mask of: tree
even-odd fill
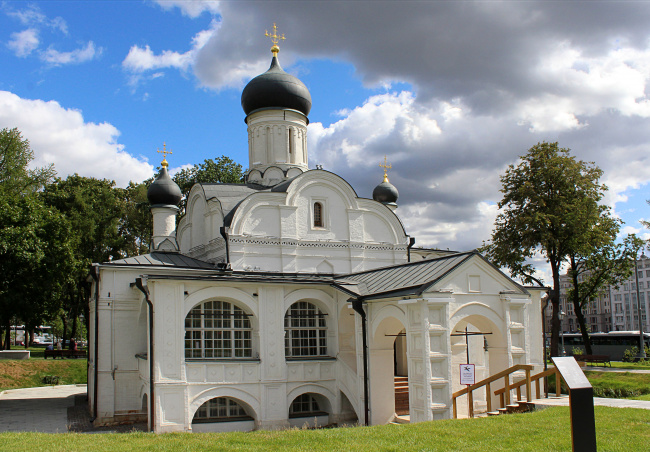
[[[57,308],[53,305],[51,295],[59,290],[60,279],[65,273],[65,264],[69,251],[67,244],[68,235],[64,218],[55,210],[45,206],[38,191],[50,180],[54,173],[52,166],[33,169],[27,168],[34,156],[27,139],[23,139],[18,129],[1,129],[0,134],[0,236],[0,328],[5,330],[4,347],[9,348],[10,327],[12,320],[20,318],[25,322],[27,330],[39,323]]]
[[[633,235],[628,235],[621,243],[615,243],[616,237],[620,229],[621,221],[610,217],[608,209],[601,216],[600,221],[592,226],[590,231],[582,236],[584,240],[582,246],[569,253],[569,267],[568,274],[572,282],[572,286],[568,293],[568,298],[572,303],[585,346],[585,351],[588,355],[592,354],[590,338],[583,311],[594,298],[598,297],[603,289],[611,285],[617,285],[628,278],[635,269],[635,258],[643,243],[640,239]]]
[[[59,179],[44,188],[43,195],[46,203],[64,214],[70,230],[70,246],[72,254],[69,262],[70,274],[64,290],[60,294],[60,301],[63,308],[61,319],[64,331],[68,333],[68,322],[72,322],[70,331],[73,336],[77,330],[77,322],[80,314],[84,313],[87,322],[89,315],[87,302],[89,286],[86,280],[90,265],[94,262],[107,262],[115,257],[120,258],[125,255],[124,249],[127,241],[120,233],[120,224],[124,215],[125,204],[123,191],[114,187],[116,182],[83,177],[76,174],[63,179]]]
[[[20,132],[17,128],[10,129],[5,128],[0,131],[0,189],[4,196],[16,196],[39,190],[54,177],[55,173],[54,169],[52,165],[41,168],[29,169],[28,165],[33,160],[34,156],[28,140],[23,138]]]
[[[503,198],[498,204],[500,211],[496,219],[491,241],[482,248],[487,257],[497,265],[507,268],[515,278],[520,278],[526,284],[535,283],[543,285],[541,280],[535,276],[536,271],[530,260],[536,257],[543,257],[550,264],[553,283],[549,298],[552,306],[551,343],[551,354],[558,355],[560,322],[559,317],[560,267],[583,241],[581,236],[587,228],[584,222],[591,222],[600,212],[598,206],[606,187],[598,182],[603,172],[592,163],[580,161],[571,156],[569,149],[559,148],[558,143],[541,142],[531,148],[517,166],[510,165],[501,179]]]
[[[207,159],[202,163],[189,168],[185,168],[176,173],[172,178],[181,190],[183,197],[180,206],[179,218],[185,214],[187,198],[192,187],[197,183],[242,183],[244,178],[242,166],[226,156],[222,156],[215,159]]]
[[[133,256],[143,254],[148,252],[151,239],[153,224],[152,215],[150,211],[150,205],[147,198],[147,190],[153,179],[141,183],[137,183],[130,182],[126,189],[121,189],[120,192],[122,194],[124,203],[124,213],[119,225],[119,233],[125,240],[123,250],[126,256]]]

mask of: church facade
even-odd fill
[[[458,253],[416,249],[396,213],[398,193],[385,176],[370,200],[359,196],[347,182],[332,172],[309,168],[306,136],[311,97],[304,84],[280,68],[275,45],[270,70],[250,81],[241,95],[248,128],[249,164],[245,184],[195,184],[188,197],[186,214],[176,227],[176,215],[182,194],[167,172],[167,160],[148,193],[154,224],[150,254],[93,265],[90,310],[89,404],[96,425],[147,420],[152,431],[243,431],[309,425],[386,424],[400,414],[409,414],[411,422],[451,418],[451,394],[460,388],[459,365],[468,361],[476,364],[476,381],[516,364],[543,366],[540,288],[523,288],[475,252]],[[397,378],[406,382],[407,392],[395,391]],[[474,397],[477,412],[489,395]],[[457,330],[478,333],[467,337],[458,336]]]

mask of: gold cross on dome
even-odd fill
[[[166,167],[168,166],[168,163],[166,159],[166,155],[169,154],[173,154],[171,150],[169,151],[166,150],[166,144],[164,141],[163,145],[163,149],[162,151],[158,149],[157,150],[158,153],[162,153],[163,155],[163,161],[161,162],[161,166]]]
[[[392,165],[387,163],[387,156],[385,155],[383,164],[379,163],[381,164],[378,165],[384,169],[384,182],[388,182],[387,171],[387,169],[392,169]]]
[[[284,40],[286,39],[284,35],[285,34],[279,35],[277,33],[277,27],[275,23],[273,25],[273,34],[270,34],[267,29],[265,32],[265,36],[270,38],[272,43],[273,43],[271,50],[274,56],[277,56],[278,51],[279,53],[279,48],[277,44],[278,44],[279,40]]]

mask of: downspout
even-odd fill
[[[228,264],[230,263],[229,250],[228,233],[226,232],[226,228],[227,227],[224,226],[220,227],[220,233],[224,239],[225,243],[226,259],[225,263]]]
[[[155,423],[154,396],[154,328],[153,305],[149,297],[148,287],[143,284],[143,278],[136,278],[136,286],[144,295],[148,306],[149,322],[149,349],[148,354],[149,362],[150,382],[149,395],[150,411],[149,415],[150,419],[150,431],[153,432]]]
[[[548,370],[547,357],[547,348],[546,341],[547,343],[546,334],[546,319],[545,312],[548,307],[550,300],[550,296],[548,292],[547,293],[546,300],[541,309],[542,319],[543,341],[543,351],[544,371]],[[546,398],[548,398],[548,377],[544,377],[544,390]]]
[[[415,237],[409,237],[409,243],[407,246],[407,262],[411,262],[411,249],[415,243]]]
[[[364,379],[364,410],[365,420],[364,425],[369,426],[369,388],[368,365],[367,338],[367,319],[366,314],[363,308],[363,301],[359,298],[351,298],[353,309],[361,316],[362,326],[363,361]]]
[[[93,382],[94,380],[93,393],[93,414],[91,420],[92,423],[97,418],[98,414],[97,402],[98,398],[98,335],[98,316],[100,285],[100,278],[98,268],[97,266],[91,266],[91,275],[95,282],[95,307],[94,330],[94,375]]]

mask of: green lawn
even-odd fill
[[[611,368],[628,369],[633,369],[650,370],[650,360],[646,360],[638,363],[622,362],[611,362]]]
[[[42,358],[32,358],[28,360],[0,360],[0,390],[24,388],[31,387],[46,386],[47,384],[43,379],[47,376],[54,376],[58,377],[58,384],[83,384],[87,382],[87,359],[59,359],[55,360],[49,359],[46,360]]]
[[[152,450],[161,451],[221,450],[254,452],[259,451],[378,451],[408,452],[415,451],[571,451],[569,408],[558,407],[532,413],[470,420],[440,421],[398,426],[394,425],[314,430],[262,431],[247,433],[205,434],[188,434],[184,433],[155,435],[146,433],[108,434],[76,434],[0,433],[0,450],[12,451],[25,449],[27,444],[31,450],[100,451],[133,450],[138,451]],[[650,440],[650,411],[644,410],[595,407],[598,451],[644,451]]]

